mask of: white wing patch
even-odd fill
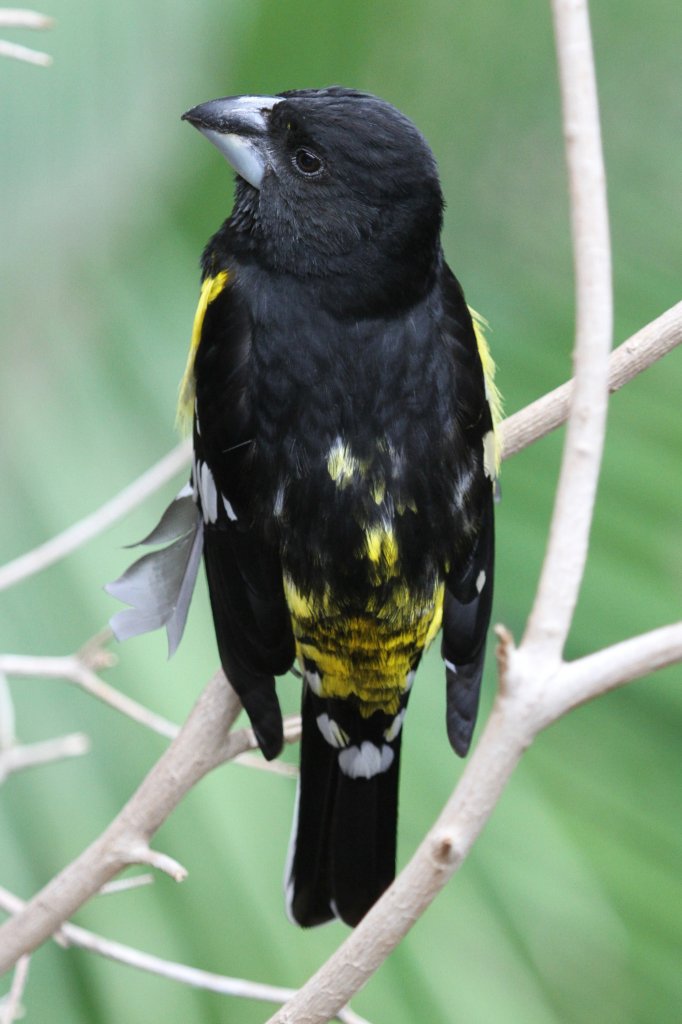
[[[347,776],[354,779],[361,778],[369,779],[387,770],[394,761],[394,752],[390,746],[384,744],[380,747],[369,741],[365,741],[359,746],[350,746],[340,752],[338,758],[340,770]]]
[[[331,719],[328,714],[324,713],[318,716],[316,720],[319,729],[326,742],[332,747],[339,749],[344,749],[348,744],[348,735],[335,720]]]
[[[236,521],[238,517],[230,501],[223,495],[219,493],[211,470],[208,463],[194,458],[192,477],[194,487],[194,497],[199,499],[205,524],[215,524],[218,518],[219,506],[219,497],[222,502],[223,507],[227,516],[230,521]]]

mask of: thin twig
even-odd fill
[[[0,668],[0,752],[13,746],[16,741],[15,718],[14,706],[10,689],[5,673]]]
[[[12,28],[17,27],[33,29],[44,29],[51,28],[54,23],[53,19],[31,10],[0,8],[0,28]],[[6,57],[41,66],[49,66],[52,62],[51,56],[43,52],[4,40],[0,40],[0,57]]]
[[[125,878],[117,879],[107,883],[101,887],[97,894],[99,896],[104,896],[115,895],[135,889],[148,886],[153,884],[155,880],[153,874],[147,873],[145,874],[140,874]]]
[[[49,54],[18,44],[4,40],[0,40],[0,58],[3,57],[17,60],[39,66],[48,66],[52,64],[52,58]]]
[[[21,1000],[27,983],[30,960],[30,956],[23,956],[18,961],[15,969],[10,990],[5,1000],[0,1001],[0,1024],[11,1024],[21,1016]]]
[[[69,681],[138,723],[167,738],[173,739],[179,731],[179,727],[103,681],[94,671],[85,664],[79,655],[60,657],[28,656],[5,654],[0,656],[0,672],[15,678],[40,678],[61,679]]]
[[[115,941],[110,940],[71,923],[65,923],[60,930],[60,937],[63,944],[78,947],[126,965],[195,987],[234,997],[280,1004],[291,998],[295,990],[217,974],[161,958]],[[0,908],[11,914],[17,914],[26,904],[7,890],[0,887]],[[366,1020],[345,1007],[338,1015],[338,1020],[345,1024],[369,1024]]]
[[[81,756],[89,752],[90,748],[90,741],[87,735],[80,733],[74,733],[44,741],[27,744],[17,744],[0,751],[0,784],[11,774],[31,768],[66,759]]]
[[[608,388],[610,393],[616,392],[642,372],[672,350],[682,342],[682,302],[679,302],[628,339],[612,352],[609,359]],[[575,381],[570,380],[509,417],[500,424],[503,460],[511,457],[560,426],[567,420]]]
[[[70,915],[124,868],[136,862],[137,857],[148,863],[147,852],[151,838],[190,788],[215,767],[250,748],[247,729],[230,734],[231,727],[241,708],[239,700],[222,673],[218,672],[207,685],[180,732],[151,770],[136,792],[104,832],[77,858],[58,875],[14,917],[0,928],[0,974],[11,967],[22,954],[34,948],[55,932]],[[182,869],[172,861],[175,874],[182,875]],[[170,857],[162,866],[169,867]]]
[[[0,569],[0,591],[5,589],[39,572],[65,557],[99,534],[139,505],[190,464],[190,441],[184,441],[122,491],[94,512],[35,549],[13,560]]]

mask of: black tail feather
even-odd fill
[[[390,743],[393,754],[391,766],[369,778],[351,778],[339,768],[339,752],[323,738],[316,720],[318,709],[324,706],[306,687],[303,702],[303,723],[297,817],[294,823],[287,883],[288,909],[293,920],[304,927],[318,925],[337,917],[354,927],[393,880],[395,873],[400,734]]]
[[[332,826],[331,864],[332,896],[337,916],[354,927],[394,879],[395,871],[399,762],[399,741],[394,746],[396,756],[389,769],[370,779],[349,779],[339,772]]]

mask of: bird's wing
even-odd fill
[[[245,706],[264,754],[270,758],[278,753],[282,740],[281,715],[274,687],[274,676],[288,671],[294,659],[294,642],[282,582],[282,572],[277,542],[264,521],[263,493],[268,487],[260,478],[254,437],[250,393],[251,332],[249,322],[227,271],[205,280],[193,335],[192,375],[196,385],[194,397],[185,390],[185,401],[194,399],[194,457],[192,482],[204,524],[204,557],[221,664]]]
[[[486,640],[492,605],[494,562],[494,523],[493,508],[499,459],[495,425],[500,409],[500,398],[494,382],[494,365],[482,331],[480,318],[472,316],[466,305],[458,282],[446,267],[443,285],[445,335],[451,339],[457,366],[459,425],[463,442],[462,447],[469,460],[456,488],[457,514],[471,540],[464,556],[454,560],[446,577],[443,617],[442,653],[445,663],[447,687],[447,726],[450,742],[457,753],[464,757],[468,749],[477,714]]]

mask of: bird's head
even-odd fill
[[[414,286],[433,270],[438,257],[443,202],[435,161],[427,142],[411,121],[390,104],[371,95],[337,87],[327,89],[291,91],[273,97],[255,96],[227,97],[199,105],[183,115],[219,149],[239,175],[232,223],[270,268],[292,274],[324,277],[388,275],[392,294],[405,288],[407,276]]]

